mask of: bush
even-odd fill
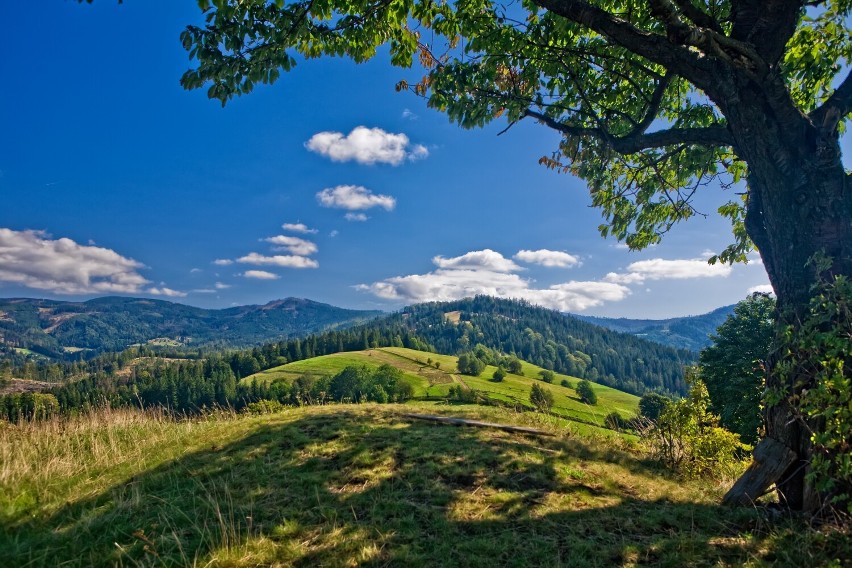
[[[596,405],[598,401],[597,396],[590,382],[586,380],[581,380],[576,387],[576,391],[582,402],[591,405]]]
[[[279,412],[285,409],[285,406],[276,400],[260,400],[249,404],[243,411],[245,413],[259,415]]]
[[[540,370],[539,375],[541,380],[547,383],[552,383],[555,378],[555,373],[551,370],[545,370]]]
[[[573,388],[573,386],[568,379],[562,379],[560,383],[560,385],[566,388]]]
[[[622,431],[633,429],[633,424],[631,421],[624,418],[617,412],[613,411],[604,418],[604,425],[608,428],[615,430]]]
[[[530,394],[530,401],[536,409],[542,412],[548,412],[552,407],[554,403],[554,395],[547,389],[542,387],[537,384],[533,384]]]
[[[641,398],[639,404],[640,415],[645,418],[652,421],[656,421],[668,405],[672,402],[669,398],[654,392],[646,392]]]
[[[472,354],[466,353],[459,356],[457,366],[459,373],[472,376],[479,376],[485,368],[486,364],[474,355]]]
[[[466,389],[460,386],[451,386],[448,392],[448,398],[454,401],[469,404],[476,404],[480,402],[481,398],[478,392],[473,389]]]
[[[492,376],[492,380],[495,382],[502,382],[504,379],[506,374],[502,367],[498,367],[494,372]]]
[[[741,442],[739,436],[720,427],[718,417],[709,412],[710,399],[706,386],[697,376],[695,368],[687,371],[686,382],[690,385],[688,397],[668,404],[653,425],[644,434],[656,456],[668,467],[688,477],[721,477],[734,475],[743,464],[741,457],[752,448]]]

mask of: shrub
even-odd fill
[[[279,412],[285,409],[285,406],[276,400],[260,400],[249,404],[243,411],[244,413],[260,415],[261,414],[266,414]]]
[[[567,379],[562,379],[560,383],[560,385],[566,388],[573,388],[573,386],[569,380]]]
[[[547,383],[552,383],[555,378],[555,373],[551,370],[545,370],[540,370],[539,375],[541,380]]]
[[[492,380],[495,382],[502,382],[504,379],[506,374],[502,367],[498,367],[494,372],[492,376]]]
[[[708,410],[710,399],[706,386],[698,377],[695,369],[689,369],[686,379],[690,387],[686,398],[668,404],[655,422],[644,434],[656,456],[668,467],[688,477],[710,477],[729,476],[735,474],[742,464],[741,456],[751,448],[741,442],[739,436],[719,426],[719,418]]]
[[[581,380],[576,387],[576,391],[582,402],[591,405],[595,405],[598,401],[597,396],[590,382],[586,380]]]
[[[669,398],[654,392],[646,392],[641,398],[639,404],[639,408],[641,416],[652,421],[656,421],[668,405],[672,402]]]
[[[633,424],[631,421],[624,418],[617,412],[613,411],[604,418],[604,423],[607,428],[620,431],[629,430],[633,429]]]
[[[554,403],[554,396],[548,389],[544,388],[537,384],[533,384],[530,394],[530,401],[536,409],[542,412],[548,412],[552,407]]]

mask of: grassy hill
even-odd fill
[[[456,373],[458,357],[423,352],[410,349],[390,347],[354,352],[338,353],[295,362],[267,370],[245,378],[243,382],[259,381],[268,382],[276,380],[291,381],[302,375],[331,376],[352,365],[365,365],[372,367],[389,364],[401,370],[406,381],[413,386],[416,397],[446,397],[451,386],[458,385],[481,392],[490,399],[519,407],[530,408],[529,394],[533,384],[537,384],[553,393],[555,401],[553,409],[554,414],[593,425],[603,425],[605,416],[614,410],[626,418],[634,417],[638,408],[638,397],[606,386],[592,383],[593,389],[598,396],[598,405],[590,406],[580,401],[574,389],[562,386],[560,382],[566,378],[573,387],[580,379],[558,374],[553,384],[547,384],[537,378],[542,368],[522,361],[523,376],[507,373],[503,382],[493,382],[491,378],[496,368],[489,365],[478,378]]]
[[[4,566],[258,566],[670,566],[845,566],[852,556],[849,530],[813,529],[797,519],[768,517],[760,508],[732,509],[717,506],[725,485],[675,479],[656,467],[635,444],[616,439],[577,436],[544,417],[495,408],[418,405],[339,405],[299,408],[265,416],[210,416],[196,420],[171,421],[157,415],[113,411],[62,421],[0,427],[0,553]],[[445,426],[402,418],[401,413],[413,410],[532,425],[552,431],[553,437],[530,436],[493,430]]]
[[[274,301],[262,306],[242,306],[218,310],[210,310],[159,300],[118,297],[105,297],[82,302],[69,302],[29,299],[0,299],[0,347],[23,349],[56,359],[78,359],[81,353],[87,356],[109,351],[120,351],[134,344],[148,344],[155,347],[233,347],[248,346],[289,337],[301,337],[329,329],[349,326],[377,317],[381,312],[344,309],[308,300],[293,298]]]

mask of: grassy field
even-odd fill
[[[489,398],[522,407],[530,408],[529,395],[533,382],[553,392],[555,401],[553,413],[594,425],[603,425],[605,416],[615,410],[627,419],[633,416],[638,412],[638,397],[605,386],[591,383],[598,397],[598,404],[592,407],[581,402],[574,389],[561,386],[561,381],[566,378],[574,387],[580,379],[559,374],[552,385],[538,380],[540,367],[522,362],[523,375],[507,374],[503,382],[493,382],[491,378],[496,368],[489,365],[479,377],[456,374],[457,357],[424,352],[403,348],[380,348],[364,351],[341,353],[294,362],[258,373],[242,380],[271,381],[277,379],[292,380],[303,374],[316,375],[333,375],[350,365],[377,366],[386,362],[402,370],[406,379],[414,388],[416,397],[444,397],[452,385],[459,385],[485,393]]]
[[[651,462],[634,443],[571,434],[552,417],[491,407],[441,407],[435,406],[345,405],[299,408],[264,416],[217,416],[177,423],[158,415],[111,411],[72,420],[0,427],[0,558],[3,566],[258,566],[678,566],[845,566],[852,556],[849,530],[811,528],[797,519],[773,518],[760,508],[730,509],[717,506],[724,485],[673,479]],[[414,410],[536,426],[554,432],[554,437],[529,436],[488,429],[445,426],[402,418],[400,413]]]

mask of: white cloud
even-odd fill
[[[192,268],[191,270],[190,268],[190,273],[193,274],[199,273],[203,271],[199,268]]]
[[[389,211],[394,209],[396,204],[396,199],[390,196],[373,194],[370,190],[362,186],[346,185],[342,185],[332,188],[327,188],[316,194],[316,196],[320,204],[325,207],[345,209],[352,211],[369,209],[375,207],[381,207]]]
[[[295,255],[302,256],[307,256],[316,253],[318,249],[317,245],[310,241],[296,237],[290,236],[280,235],[264,239],[264,241],[278,246],[275,250],[283,250]]]
[[[428,150],[422,145],[410,145],[409,138],[404,134],[395,134],[386,132],[379,128],[369,128],[362,126],[357,126],[347,136],[340,132],[320,132],[311,137],[305,144],[306,148],[312,151],[338,162],[355,161],[362,164],[371,165],[377,163],[383,163],[398,165],[407,159],[412,160],[421,159],[428,156]]]
[[[213,261],[213,264],[220,266],[227,266],[233,264],[233,261],[229,259],[217,259]]]
[[[272,280],[279,279],[280,276],[270,272],[259,270],[248,270],[241,274],[243,277],[248,278],[266,280]]]
[[[774,295],[774,290],[770,284],[765,284],[763,285],[759,285],[748,288],[748,294],[759,293],[771,294]]]
[[[186,297],[187,293],[185,292],[174,290],[163,286],[159,288],[152,287],[147,290],[150,294],[156,295],[160,295],[170,297]]]
[[[220,290],[227,289],[231,287],[231,285],[225,284],[221,282],[216,282],[214,286],[216,290]]]
[[[732,271],[732,267],[727,264],[718,263],[711,265],[705,259],[667,260],[658,258],[634,262],[627,266],[627,273],[609,273],[604,279],[609,282],[624,284],[641,283],[647,280],[682,279],[722,277],[728,277]]]
[[[285,223],[282,225],[282,229],[293,232],[305,234],[316,234],[319,230],[308,228],[304,223]]]
[[[523,269],[496,251],[486,249],[481,251],[473,251],[457,257],[447,258],[438,255],[432,259],[438,270],[424,274],[393,277],[372,284],[355,286],[359,290],[368,292],[384,299],[409,302],[440,301],[449,301],[482,294],[496,297],[522,299],[535,304],[562,311],[580,311],[612,301],[623,300],[631,291],[621,284],[608,282],[582,282],[572,281],[551,286],[547,288],[532,288],[531,282],[513,273]]]
[[[366,214],[362,213],[357,213],[349,212],[344,215],[344,219],[351,222],[365,222],[370,218]]]
[[[473,251],[457,257],[449,258],[445,258],[441,256],[435,256],[432,260],[435,265],[443,269],[458,269],[487,270],[497,272],[513,272],[523,270],[522,268],[511,260],[506,258],[498,252],[489,249],[485,249],[480,251]]]
[[[236,260],[237,262],[256,265],[266,265],[290,268],[318,268],[319,263],[312,259],[301,256],[287,255],[264,256],[253,252]]]
[[[521,261],[541,265],[547,267],[571,267],[579,264],[579,258],[573,255],[560,251],[553,251],[545,249],[541,249],[536,251],[528,250],[522,250],[517,253],[514,258]]]
[[[332,238],[333,238],[339,235],[339,231],[337,230],[333,230],[329,233],[329,237]]]
[[[81,245],[68,238],[52,239],[42,231],[25,230],[20,232],[0,227],[0,282],[8,282],[36,289],[65,294],[114,293],[138,293],[149,281],[137,272],[145,265],[132,259],[124,257],[112,250],[100,247]]]
[[[409,109],[405,108],[402,113],[402,118],[414,121],[414,120],[418,120],[419,116]]]
[[[193,289],[191,292],[195,294],[212,294],[216,293],[216,290],[212,289]]]
[[[406,302],[449,301],[482,294],[496,297],[522,299],[538,305],[562,311],[581,311],[611,301],[618,301],[627,297],[630,292],[628,288],[618,284],[603,282],[581,282],[573,281],[541,289],[531,288],[529,281],[522,279],[519,275],[485,270],[453,269],[439,269],[426,274],[395,277],[371,284],[356,286],[359,290],[369,292],[381,298]]]

